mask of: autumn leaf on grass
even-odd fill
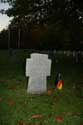
[[[11,100],[8,100],[8,104],[11,106],[14,106],[15,105],[15,101]]]
[[[59,116],[56,116],[55,119],[56,122],[59,123],[63,122],[63,117]]]
[[[51,89],[50,88],[47,92],[47,95],[50,96],[52,94],[53,90]]]
[[[17,121],[17,125],[24,125],[24,122],[22,120],[18,120],[20,121]]]
[[[34,114],[36,115],[32,115],[31,118],[33,119],[37,119],[42,118],[42,115],[38,114]]]

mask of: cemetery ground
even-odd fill
[[[73,56],[71,54],[70,56],[58,55],[55,58],[53,55],[52,62],[52,68],[51,75],[48,79],[47,82],[48,88],[48,92],[42,95],[28,95],[26,89],[27,81],[25,75],[25,61],[26,57],[30,57],[29,56],[26,51],[25,51],[18,53],[8,54],[8,51],[0,51],[0,125],[83,125],[83,63],[78,63],[76,64]],[[61,72],[63,82],[63,86],[62,90],[56,90],[54,87],[54,82],[57,72]]]

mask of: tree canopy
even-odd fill
[[[35,26],[33,25],[42,26],[46,26],[48,30],[48,31],[45,36],[45,41],[47,38],[47,41],[51,41],[51,38],[53,38],[53,44],[58,44],[58,43],[62,45],[63,46],[66,42],[66,44],[70,44],[72,40],[73,41],[72,45],[73,44],[78,46],[78,41],[83,40],[82,36],[83,32],[83,9],[82,4],[83,6],[83,1],[81,0],[8,0],[9,4],[12,5],[12,8],[8,9],[6,12],[8,16],[10,16],[14,17],[10,25],[14,27],[14,25],[19,28],[28,30],[32,29],[30,28]],[[77,44],[74,43],[76,42]],[[52,45],[52,42],[51,43]]]

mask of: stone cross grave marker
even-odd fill
[[[32,55],[31,53],[31,57],[30,59],[26,59],[26,76],[29,77],[28,88],[27,87],[27,92],[31,94],[42,94],[42,93],[46,92],[47,88],[47,81],[46,83],[47,79],[47,76],[50,76],[51,68],[51,61],[52,60],[48,59],[48,55],[46,54],[33,53]]]

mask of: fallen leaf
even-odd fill
[[[21,120],[16,122],[18,123],[16,124],[20,125],[24,125],[24,122]]]
[[[56,115],[55,120],[57,123],[61,123],[63,121],[63,117],[59,116],[57,116]]]
[[[15,105],[15,101],[12,100],[8,100],[8,104],[11,106]]]
[[[50,88],[47,92],[47,95],[50,96],[51,95],[53,90],[51,89]]]
[[[31,118],[34,119],[42,118],[42,115],[38,114],[34,115],[32,115]]]

